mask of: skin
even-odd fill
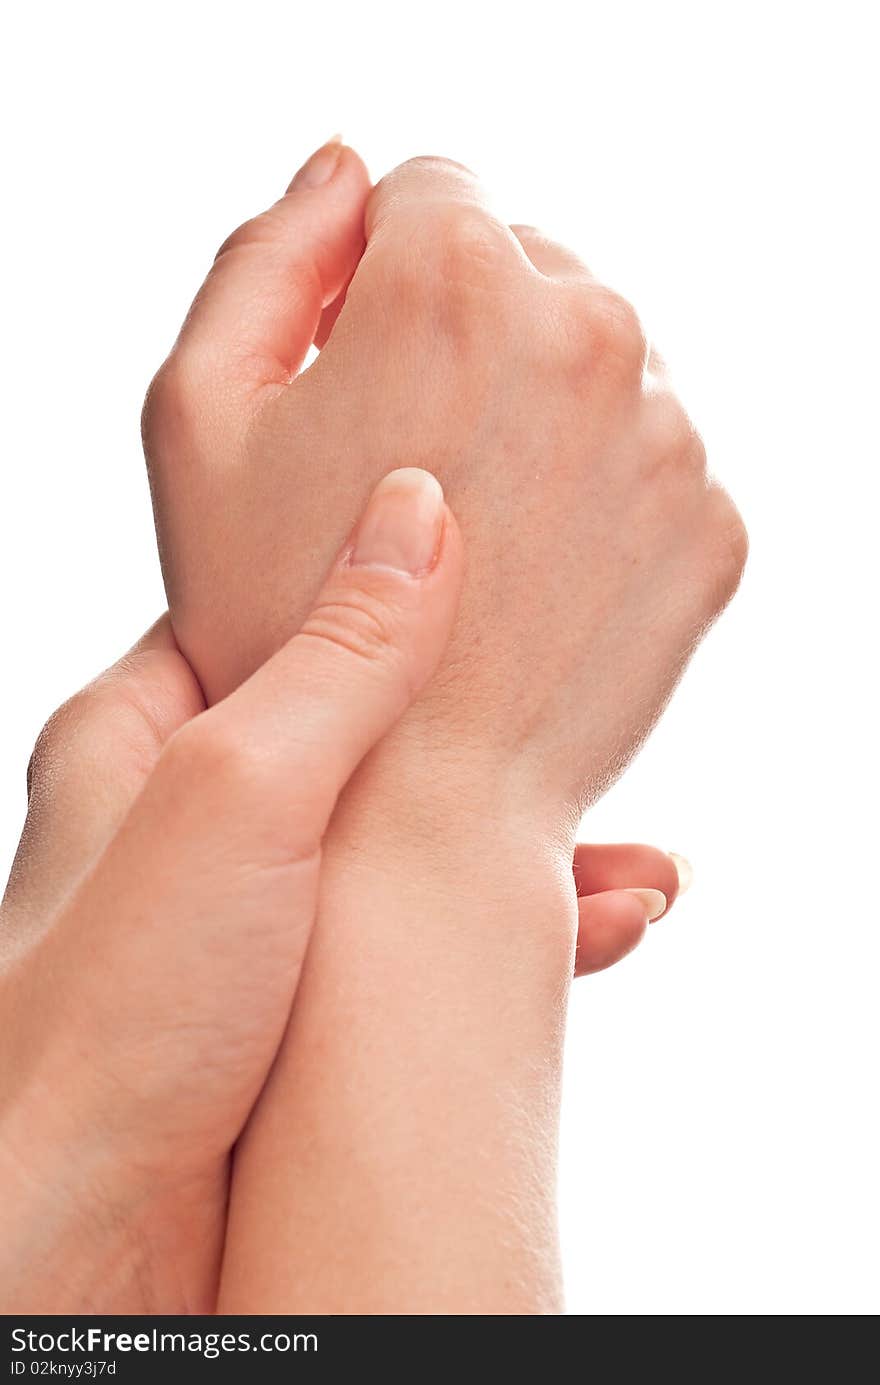
[[[398,171],[371,196],[358,158],[336,146],[320,151],[276,209],[230,238],[148,400],[144,423],[175,632],[163,621],[123,662],[62,709],[41,737],[31,769],[29,818],[3,907],[5,1084],[0,1093],[0,1167],[8,1199],[0,1293],[9,1311],[201,1311],[217,1305],[220,1248],[228,1232],[220,1308],[338,1311],[554,1311],[560,1305],[551,1188],[561,1026],[578,914],[578,971],[606,966],[638,940],[655,903],[638,884],[675,897],[675,865],[651,849],[578,847],[571,876],[572,819],[638,744],[697,634],[734,586],[744,547],[736,513],[695,467],[693,434],[653,371],[634,376],[638,329],[626,305],[595,286],[571,255],[521,227],[513,234],[485,215],[472,179],[456,166],[424,160]],[[447,512],[435,566],[398,581],[383,559],[353,573],[349,557],[317,594],[369,489],[380,476],[377,437],[395,462],[433,457],[467,514],[468,578],[457,628],[437,677],[394,734],[389,729],[432,671],[450,627],[460,573],[456,526]],[[611,520],[665,525],[666,547],[635,526],[656,572],[648,583]],[[614,647],[640,625],[651,630],[653,672]],[[291,384],[311,338],[327,346],[316,368]],[[585,476],[595,512],[579,530],[573,505]],[[562,600],[586,590],[578,621],[562,617]],[[426,997],[443,996],[443,1044]],[[603,702],[618,653],[616,696]],[[654,490],[677,495],[676,516]]]
[[[237,1153],[220,1304],[231,1311],[403,1312],[554,1312],[561,1306],[553,1197],[561,1040],[578,910],[570,869],[579,816],[621,771],[652,726],[700,638],[735,590],[747,554],[744,526],[728,497],[707,474],[703,447],[628,303],[595,279],[575,255],[527,228],[507,228],[490,214],[472,174],[448,161],[421,158],[399,168],[372,190],[357,155],[336,145],[322,149],[277,205],[229,238],[146,402],[144,432],[174,632],[210,701],[229,692],[287,638],[379,471],[388,463],[427,465],[441,480],[463,530],[468,567],[455,631],[430,686],[349,781],[326,836],[317,920],[286,1039]],[[313,339],[324,347],[310,370],[296,374]]]
[[[41,737],[32,763],[28,822],[3,904],[0,985],[4,1059],[0,1089],[0,1183],[4,1190],[0,1267],[0,1300],[7,1311],[212,1312],[225,1223],[230,1154],[269,1071],[288,1017],[316,907],[323,835],[344,781],[430,677],[449,633],[459,594],[462,560],[459,531],[434,478],[411,470],[385,478],[298,632],[251,679],[209,711],[165,619],[116,667],[58,713]]]
[[[447,634],[459,582],[458,531],[447,512],[442,548],[427,587],[374,571],[342,571],[307,624],[309,647],[295,641],[235,698],[205,716],[202,693],[164,617],[123,659],[59,709],[42,732],[28,768],[28,818],[0,912],[0,996],[4,1059],[0,1103],[0,1181],[4,1189],[0,1259],[0,1302],[8,1312],[214,1311],[229,1192],[230,1150],[266,1074],[289,1009],[314,908],[315,849],[341,774],[353,765],[366,740],[350,743],[339,761],[340,731],[371,740],[426,678]],[[667,855],[647,847],[580,849],[575,863],[584,905],[578,953],[584,973],[612,964],[639,940],[648,917],[640,895],[625,891],[633,880],[668,882],[675,871]],[[301,739],[284,746],[290,716],[336,746],[306,778]],[[389,634],[388,648],[359,645],[356,620],[370,611]],[[330,678],[335,703],[316,725],[312,690]],[[285,832],[283,868],[266,860],[277,856],[279,828]],[[372,687],[378,721],[365,716]]]

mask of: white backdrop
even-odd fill
[[[651,840],[694,860],[696,886],[634,956],[605,976],[577,983],[572,1011],[564,1109],[562,1204],[569,1310],[583,1314],[804,1314],[876,1312],[876,1011],[880,877],[876,839],[877,352],[876,77],[867,3],[485,4],[160,3],[98,4],[20,6],[5,26],[2,413],[5,461],[0,499],[0,584],[4,647],[0,736],[0,842],[10,860],[24,805],[24,772],[32,740],[49,710],[133,641],[163,605],[137,430],[141,397],[218,245],[237,223],[278,196],[301,159],[338,128],[363,152],[375,176],[412,153],[448,153],[482,172],[506,218],[536,223],[572,245],[639,305],[750,528],[753,553],[741,593],[696,659],[673,705],[635,766],[583,825],[585,837]]]

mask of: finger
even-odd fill
[[[55,712],[41,732],[28,767],[28,811],[3,903],[4,930],[13,929],[19,937],[45,924],[95,862],[122,821],[157,761],[164,744],[183,723],[205,708],[196,678],[178,649],[166,614],[117,662]]]
[[[611,967],[635,948],[644,936],[651,918],[665,907],[664,895],[652,890],[612,890],[587,896],[578,900],[579,915],[575,967],[575,976],[587,975]]]
[[[222,246],[207,279],[194,302],[172,355],[206,380],[222,379],[233,391],[250,393],[266,385],[284,385],[297,374],[319,326],[322,311],[336,299],[352,274],[364,247],[363,218],[370,182],[365,166],[355,152],[335,139],[322,146],[298,172],[284,196],[273,207],[240,227]]]
[[[690,867],[683,857],[667,853],[651,846],[636,844],[578,844],[575,849],[573,868],[578,896],[585,896],[603,891],[634,887],[650,888],[661,891],[667,898],[667,908],[671,907],[677,896],[690,881]]]
[[[74,1009],[81,1046],[97,1044],[97,1034],[114,1034],[113,1053],[100,1053],[96,1082],[109,1065],[118,1084],[157,1111],[156,1120],[189,1122],[209,1107],[207,1085],[222,1081],[229,1124],[221,1128],[213,1121],[198,1137],[225,1151],[244,1123],[281,1039],[316,908],[320,842],[340,791],[368,750],[389,729],[433,672],[452,626],[463,568],[459,531],[434,478],[420,470],[394,471],[380,483],[301,631],[230,696],[184,726],[170,741],[122,827],[65,915],[66,928],[53,932],[52,974],[77,977],[64,1002]],[[159,1085],[163,1066],[143,1054],[168,1047],[182,1033],[187,1060],[172,1063],[175,1080],[199,1084],[172,1101]],[[126,977],[121,990],[112,978]]]
[[[538,271],[547,277],[592,282],[595,278],[584,262],[571,250],[547,237],[535,227],[515,223],[510,228],[531,262]]]
[[[434,670],[451,627],[461,582],[461,546],[457,525],[444,503],[440,484],[427,472],[409,467],[391,473],[376,487],[363,517],[300,633],[211,715],[235,728],[234,735],[272,740],[279,789],[289,793],[291,777],[284,764],[285,752],[308,794],[301,803],[312,849],[329,819],[337,796],[359,761],[403,711]],[[289,690],[295,688],[295,717],[290,715]]]

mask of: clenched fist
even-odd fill
[[[368,195],[363,168],[352,152],[331,144],[304,171],[280,203],[229,238],[147,400],[145,434],[174,630],[211,700],[228,692],[297,628],[320,578],[373,484],[388,464],[428,466],[441,480],[462,525],[469,562],[461,617],[439,675],[393,739],[398,752],[423,764],[425,753],[452,784],[480,773],[551,820],[576,813],[620,771],[659,711],[694,646],[737,585],[745,555],[744,526],[726,494],[707,476],[703,445],[671,389],[630,304],[594,278],[578,257],[527,228],[508,228],[491,215],[470,172],[442,159],[417,159],[395,170]],[[296,374],[316,333],[325,336],[347,283],[344,305],[315,364]]]

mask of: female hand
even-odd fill
[[[413,468],[384,478],[297,634],[236,692],[209,711],[164,619],[116,666],[58,712],[41,735],[29,772],[29,815],[0,916],[0,1028],[3,1056],[0,1084],[0,1182],[4,1190],[0,1248],[0,1301],[7,1312],[212,1311],[224,1234],[230,1152],[257,1098],[284,1032],[316,908],[322,838],[343,784],[430,677],[448,636],[458,597],[462,557],[458,530],[435,479]]]
[[[418,158],[393,171],[370,193],[366,172],[353,151],[331,144],[304,167],[280,203],[229,237],[148,397],[144,429],[172,622],[210,701],[228,691],[280,644],[306,608],[319,576],[386,458],[421,461],[439,474],[466,535],[469,574],[456,633],[428,695],[393,736],[395,778],[431,760],[431,790],[480,811],[499,800],[528,816],[536,831],[568,832],[585,806],[620,772],[655,719],[693,649],[738,583],[745,556],[744,526],[726,494],[707,476],[705,452],[630,304],[596,280],[576,255],[525,227],[509,229],[490,214],[474,176],[447,160]],[[325,346],[310,370],[296,373],[316,333]]]
[[[144,430],[172,620],[210,700],[231,688],[284,638],[323,561],[386,451],[436,468],[455,504],[468,546],[468,577],[455,633],[430,689],[381,746],[340,804],[328,842],[321,912],[291,1030],[237,1159],[223,1303],[233,1309],[368,1311],[554,1311],[560,1301],[553,1226],[553,1140],[566,975],[571,973],[574,900],[564,878],[580,813],[623,768],[654,721],[698,641],[736,587],[745,557],[745,530],[730,500],[706,475],[704,452],[629,304],[595,280],[575,255],[526,228],[507,228],[489,214],[473,176],[445,160],[412,160],[370,191],[362,164],[337,144],[319,151],[279,204],[228,239],[145,405]],[[442,1065],[425,997],[444,995]],[[410,1203],[370,1198],[376,1184],[405,1187]],[[348,1251],[361,1272],[341,1284],[334,1267]],[[520,1112],[542,1112],[524,1145],[516,1123]],[[296,375],[312,339],[324,347],[315,365]],[[463,1163],[466,1148],[481,1150],[480,1177]],[[430,1251],[444,1242],[443,1271]]]
[[[221,709],[204,716],[201,693],[164,617],[121,661],[58,711],[44,730],[28,767],[29,815],[0,913],[4,1077],[0,1115],[0,1167],[5,1194],[0,1237],[0,1302],[6,1311],[211,1311],[227,1214],[228,1153],[273,1057],[296,984],[314,903],[317,840],[339,782],[426,676],[448,630],[461,556],[450,526],[429,582],[394,575],[387,527],[378,533],[384,567],[339,567],[302,634]],[[667,855],[647,847],[583,847],[575,856],[576,882],[583,899],[578,958],[582,973],[610,965],[639,941],[658,885],[674,897],[676,873]],[[399,473],[388,482],[400,513],[439,499],[428,477]],[[309,735],[318,749],[336,740],[332,756],[314,755]]]

